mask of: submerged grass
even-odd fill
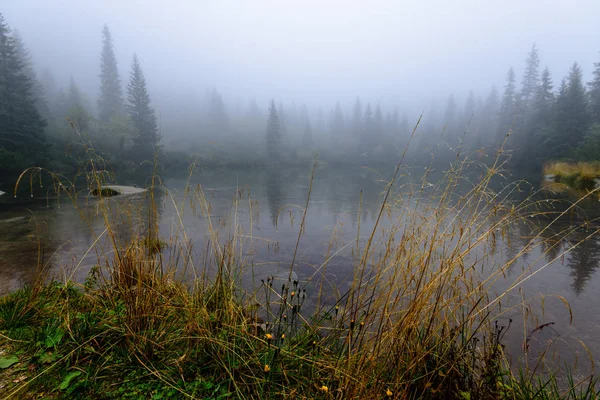
[[[559,385],[555,372],[525,366],[515,374],[506,361],[503,342],[510,323],[500,305],[504,297],[549,264],[522,273],[505,292],[492,296],[492,286],[525,253],[521,250],[504,265],[495,265],[490,258],[497,249],[495,241],[515,224],[537,217],[559,219],[531,198],[516,204],[509,199],[519,185],[510,185],[498,193],[489,189],[490,180],[502,173],[501,155],[490,165],[477,167],[482,174],[474,184],[467,181],[472,163],[458,158],[439,183],[430,184],[426,173],[420,184],[397,188],[396,178],[403,173],[402,159],[385,189],[372,231],[359,233],[353,246],[357,261],[347,285],[326,281],[325,270],[334,253],[306,280],[300,282],[294,273],[296,253],[301,243],[310,196],[309,190],[287,279],[265,277],[254,288],[241,285],[242,277],[255,274],[252,265],[252,227],[247,234],[238,218],[241,207],[248,207],[252,216],[253,203],[237,193],[226,229],[210,219],[211,207],[201,187],[188,187],[180,203],[167,194],[179,217],[173,237],[159,238],[157,207],[153,194],[160,182],[154,179],[149,183],[148,208],[115,210],[115,202],[100,196],[95,209],[104,216],[105,230],[94,235],[107,238],[110,245],[97,250],[98,262],[83,285],[68,279],[39,282],[0,299],[0,369],[0,393],[3,398],[206,398],[469,399],[598,398],[598,390],[593,376]],[[185,209],[204,215],[208,222],[208,242],[201,261],[195,258],[182,221]],[[90,190],[101,186],[105,177],[92,156],[85,171]],[[124,236],[114,221],[117,210],[128,225],[140,228]],[[527,244],[534,247],[544,236],[544,228]],[[58,189],[68,184],[57,179]],[[460,187],[469,183],[467,194]],[[76,190],[67,191],[76,200]]]

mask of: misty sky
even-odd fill
[[[213,85],[232,103],[236,97],[255,98],[264,104],[272,97],[299,103],[329,106],[337,99],[348,105],[358,94],[364,99],[416,109],[425,106],[433,97],[444,99],[453,91],[460,99],[471,89],[484,96],[493,83],[502,88],[508,67],[514,66],[519,82],[527,53],[534,42],[539,46],[542,67],[548,65],[553,73],[556,87],[574,61],[580,62],[588,81],[595,61],[600,61],[600,0],[532,0],[338,1],[314,0],[292,1],[188,1],[4,0],[0,9],[9,25],[19,30],[39,68],[48,67],[64,83],[71,74],[86,93],[96,95],[99,87],[99,65],[102,25],[107,22],[113,35],[122,81],[127,77],[132,54],[137,51],[158,109],[173,91],[202,94]]]

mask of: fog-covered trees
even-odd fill
[[[56,98],[58,94],[58,86],[55,77],[49,69],[45,68],[40,75],[39,82],[41,86],[41,89],[44,95],[44,99],[47,105],[49,114],[46,118],[56,116],[56,112],[53,107],[56,101]]]
[[[541,77],[541,84],[536,89],[536,94],[535,94],[533,107],[534,111],[534,118],[538,123],[547,124],[550,119],[553,107],[556,99],[553,90],[553,80],[550,71],[547,66],[543,71]]]
[[[497,144],[497,139],[499,110],[500,102],[498,90],[496,86],[493,86],[483,101],[483,106],[479,111],[480,115],[477,116],[478,124],[473,131],[477,133],[473,139],[475,145],[473,149],[480,151],[483,149],[493,149]]]
[[[540,86],[539,67],[540,60],[537,48],[534,44],[527,56],[525,64],[525,71],[522,80],[522,84],[520,92],[515,95],[515,113],[512,126],[514,133],[509,148],[513,153],[513,164],[520,168],[532,169],[538,162],[537,158],[540,152],[539,139],[537,135],[538,122],[535,115],[536,96]]]
[[[345,125],[344,116],[339,102],[337,102],[335,107],[332,111],[330,119],[329,128],[331,145],[335,146],[340,144],[340,139],[342,141],[347,132]]]
[[[361,136],[359,153],[363,153],[368,152],[373,144],[373,139],[372,134],[374,127],[373,112],[370,103],[367,103],[364,113],[362,124],[362,129]]]
[[[583,82],[582,71],[578,64],[574,63],[571,68],[567,77],[566,86],[562,86],[557,100],[556,119],[556,134],[560,136],[559,144],[561,148],[556,154],[563,156],[568,155],[583,139],[589,127],[590,120],[589,115],[586,94],[586,90]]]
[[[362,135],[362,117],[363,119],[362,105],[360,100],[361,99],[357,97],[354,104],[353,108],[352,119],[352,135],[357,141]]]
[[[514,150],[514,163],[518,168],[539,169],[543,160],[548,155],[548,148],[553,146],[552,144],[554,132],[553,129],[553,112],[555,108],[555,97],[553,91],[553,87],[552,78],[549,69],[545,68],[541,76],[541,80],[534,89],[528,106],[524,113],[527,117],[516,132],[511,143]]]
[[[600,61],[595,63],[594,62],[593,80],[589,84],[589,92],[591,111],[591,115],[595,123],[600,123]]]
[[[102,33],[101,71],[100,76],[100,96],[98,100],[99,116],[101,121],[108,122],[113,117],[122,114],[123,110],[122,90],[118,71],[116,58],[114,52],[111,34],[107,25],[104,25]]]
[[[14,42],[16,53],[22,64],[22,68],[23,74],[29,78],[31,85],[30,93],[40,114],[45,118],[49,117],[50,112],[44,91],[43,85],[39,81],[35,72],[33,63],[31,59],[31,56],[23,40],[18,31],[14,30],[12,35]]]
[[[313,156],[312,152],[318,150],[322,160],[338,163],[378,163],[392,161],[407,142],[417,115],[410,115],[419,105],[402,93],[394,93],[399,103],[382,102],[383,97],[333,99],[329,104],[319,104],[319,99],[303,99],[310,104],[283,98],[269,104],[265,136],[265,109],[255,99],[240,97],[231,100],[213,88],[206,90],[204,100],[199,99],[191,81],[189,94],[177,97],[178,102],[161,101],[161,126],[168,141],[163,146],[203,156],[205,161],[219,164],[258,164],[269,161],[300,163]],[[509,167],[534,170],[550,159],[596,158],[589,149],[600,148],[600,62],[596,63],[591,79],[585,84],[581,68],[575,63],[558,91],[553,82],[553,77],[548,67],[540,72],[540,53],[534,44],[526,54],[522,77],[509,68],[501,94],[494,86],[488,93],[458,89],[445,99],[439,95],[425,101],[424,117],[417,129],[406,159],[418,163],[429,162],[429,156],[436,151],[433,163],[444,168],[456,159],[457,151],[484,159],[488,155],[491,160],[506,137],[506,154],[510,155]],[[150,160],[161,142],[156,114],[151,104],[148,87],[138,59],[134,56],[124,100],[111,33],[105,25],[102,34],[100,93],[96,109],[88,100],[96,95],[80,89],[68,70],[54,76],[47,70],[37,78],[34,66],[22,38],[12,35],[3,22],[3,57],[1,91],[2,152],[18,155],[29,164],[40,158],[28,152],[44,152],[44,136],[50,139],[56,149],[73,149],[72,141],[83,140],[90,144],[117,170],[134,171],[143,160]],[[45,136],[40,110],[48,121]],[[19,123],[8,114],[19,116]],[[44,101],[49,105],[44,112]]]
[[[473,117],[479,117],[475,115],[476,113],[476,106],[477,108],[474,92],[470,90],[463,109],[460,120],[460,127],[466,127],[470,124]]]
[[[451,138],[455,136],[458,124],[457,117],[457,107],[455,99],[452,93],[448,98],[445,109],[444,113],[444,117],[443,124],[446,125],[445,131],[445,136]]]
[[[206,133],[211,140],[222,140],[229,133],[230,127],[229,120],[223,98],[216,88],[213,88],[208,97],[206,117]]]
[[[515,74],[513,69],[511,66],[506,76],[506,83],[504,89],[504,91],[500,105],[499,117],[500,123],[499,127],[502,135],[503,133],[512,127],[515,116],[516,106],[516,95]]]
[[[281,155],[280,153],[281,149],[281,127],[277,108],[274,101],[271,101],[267,123],[266,136],[267,156],[271,162],[280,160]]]
[[[130,78],[127,90],[127,110],[132,123],[136,130],[136,134],[133,138],[134,148],[133,150],[139,160],[143,160],[150,159],[155,151],[158,149],[160,138],[155,114],[150,102],[150,97],[147,90],[146,81],[136,54],[134,54],[131,66]]]
[[[81,132],[87,130],[91,116],[85,107],[82,94],[79,88],[76,84],[73,77],[70,77],[69,86],[65,98],[64,111],[64,115],[72,121]]]
[[[539,84],[539,66],[540,62],[539,55],[536,45],[534,44],[527,57],[525,70],[522,81],[521,98],[523,107],[529,107],[532,99],[533,99],[537,88]]]
[[[379,145],[383,144],[384,136],[384,124],[383,117],[380,105],[378,104],[375,109],[373,117],[373,124],[372,129],[371,136],[375,145]]]
[[[277,108],[279,118],[280,128],[281,137],[284,138],[287,134],[287,130],[288,122],[286,117],[286,113],[284,109],[283,103],[281,100],[279,103],[278,110]]]
[[[384,130],[386,135],[390,138],[397,138],[399,135],[399,117],[397,108],[393,108],[395,109],[391,112],[387,112],[384,123]]]
[[[20,59],[15,40],[11,35],[10,29],[0,13],[0,171],[9,172],[18,171],[29,165],[38,164],[44,161],[46,153],[46,143],[43,131],[45,123],[36,106],[35,98],[32,93],[33,83],[27,72],[26,64]]]

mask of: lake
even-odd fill
[[[593,370],[589,355],[600,356],[600,339],[596,333],[600,325],[600,316],[594,308],[600,299],[600,279],[596,271],[600,263],[600,241],[593,223],[586,228],[575,228],[583,222],[582,213],[587,212],[588,220],[593,220],[597,203],[587,202],[578,214],[570,213],[544,232],[542,236],[551,239],[556,232],[571,229],[550,251],[539,241],[530,244],[531,238],[548,224],[549,218],[535,218],[514,226],[498,238],[493,258],[484,269],[494,264],[503,264],[525,249],[523,255],[505,271],[505,276],[494,283],[490,294],[501,293],[520,276],[544,267],[501,299],[504,312],[498,316],[499,324],[508,325],[509,319],[514,320],[503,341],[513,363],[535,363],[536,357],[546,350],[549,365],[575,364],[577,373],[583,376]],[[245,256],[251,265],[251,272],[239,277],[243,286],[250,287],[270,276],[287,276],[295,249],[309,186],[311,167],[303,168],[226,169],[196,171],[190,178],[166,179],[156,198],[160,235],[166,238],[182,234],[184,229],[195,265],[201,266],[205,261],[209,222],[226,239],[232,220],[243,230]],[[83,282],[98,259],[112,258],[102,215],[97,213],[98,199],[81,197],[76,208],[66,197],[19,202],[1,203],[0,208],[0,293],[5,294],[25,284],[31,284],[36,276],[37,265],[42,264],[59,280],[70,278]],[[316,170],[303,233],[300,240],[293,270],[301,282],[310,279],[318,272],[333,287],[344,288],[356,262],[354,251],[358,237],[359,246],[364,246],[379,212],[387,181],[394,170],[377,171],[369,168],[338,168],[322,166]],[[110,208],[134,210],[124,218],[115,216],[113,228],[119,240],[127,241],[137,228],[145,226],[150,202],[145,196],[116,196],[107,200]],[[187,185],[194,187],[200,185],[211,207],[203,214],[189,205]],[[413,169],[400,179],[397,186],[408,191],[411,182],[419,181],[423,169]],[[528,352],[523,351],[523,340],[536,326],[554,322],[532,336]],[[404,202],[393,202],[390,213],[397,207],[411,207],[417,198]],[[380,225],[383,230],[389,222],[385,217]],[[571,305],[572,316],[562,300]],[[538,319],[522,317],[534,313]],[[328,259],[326,269],[319,268]],[[523,193],[510,197],[518,200]],[[575,248],[564,254],[567,249],[576,244]]]

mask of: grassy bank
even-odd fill
[[[545,176],[551,177],[551,179],[558,183],[562,183],[576,189],[585,190],[590,190],[594,189],[596,184],[595,179],[600,178],[600,162],[579,162],[575,163],[561,162],[552,162],[544,165],[543,172]]]
[[[591,376],[558,385],[557,373],[538,366],[515,373],[505,359],[503,341],[511,323],[501,305],[504,295],[517,289],[534,271],[524,271],[504,292],[494,297],[490,288],[525,252],[520,250],[504,266],[486,262],[495,251],[497,235],[503,235],[514,225],[544,213],[532,199],[515,205],[509,199],[515,184],[498,194],[488,190],[489,181],[501,171],[499,159],[481,175],[466,193],[457,190],[468,162],[457,163],[438,184],[430,184],[426,173],[421,183],[399,189],[394,185],[402,169],[400,163],[385,189],[373,230],[358,233],[354,247],[355,263],[352,275],[340,285],[326,280],[327,262],[337,254],[334,245],[328,258],[305,280],[295,278],[296,253],[289,255],[289,274],[282,279],[257,273],[252,263],[252,229],[239,223],[240,210],[253,207],[253,202],[236,192],[227,224],[212,223],[211,207],[201,187],[189,187],[180,200],[167,196],[178,212],[196,212],[209,221],[209,240],[200,261],[194,257],[181,219],[173,237],[158,237],[157,212],[153,194],[158,181],[151,182],[147,208],[115,208],[115,202],[100,197],[95,209],[105,218],[105,230],[94,235],[108,239],[108,246],[96,251],[99,260],[84,283],[44,279],[0,299],[0,397],[5,398],[198,398],[303,398],[372,399],[597,398],[596,380]],[[125,241],[119,234],[114,219],[139,228]],[[296,248],[301,247],[305,217],[310,201],[313,168]],[[92,187],[102,184],[102,172],[91,168],[87,173]],[[248,275],[258,276],[255,288],[241,284]],[[529,339],[544,327],[533,325],[524,341],[526,350]],[[538,247],[542,232],[531,239],[530,245]],[[66,192],[76,198],[76,190]]]

